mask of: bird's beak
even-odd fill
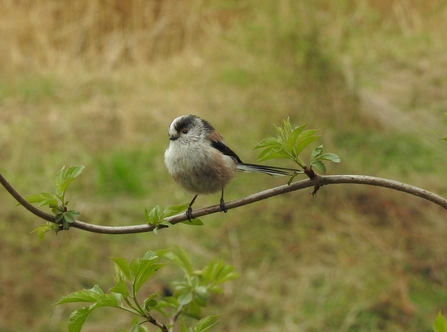
[[[180,137],[176,135],[170,135],[169,138],[169,140],[174,141],[178,139]]]

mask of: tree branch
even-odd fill
[[[233,209],[272,197],[310,187],[319,188],[325,185],[336,184],[356,184],[369,185],[387,188],[407,193],[427,200],[447,209],[447,200],[438,195],[423,189],[397,181],[377,177],[358,175],[329,175],[327,176],[316,176],[312,179],[307,179],[295,182],[290,185],[284,185],[280,186],[256,193],[240,199],[234,200],[225,204],[228,210]],[[154,226],[145,224],[129,226],[109,226],[95,225],[77,220],[69,225],[76,228],[92,232],[106,234],[128,234],[154,231]],[[4,177],[0,174],[0,182],[11,195],[22,205],[29,211],[40,218],[54,223],[54,217],[34,207],[9,184]],[[193,217],[199,217],[215,213],[220,212],[220,205],[214,205],[204,208],[193,210]],[[182,213],[165,219],[173,225],[187,220],[186,213]]]
[[[0,174],[0,182],[10,195],[14,197],[17,201],[19,203],[23,206],[29,211],[40,218],[46,220],[46,221],[55,222],[55,219],[53,215],[48,214],[33,206],[32,204],[28,203],[26,199],[17,192],[3,176],[4,175]]]
[[[158,327],[163,332],[169,332],[168,328],[163,324],[159,322],[149,314],[147,314],[146,318],[148,322]]]

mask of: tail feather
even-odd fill
[[[269,166],[253,164],[242,163],[238,163],[237,166],[237,170],[247,172],[253,172],[262,173],[274,176],[291,176],[297,173],[302,173],[302,171],[297,169],[286,168]]]

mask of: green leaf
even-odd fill
[[[164,209],[163,214],[163,218],[166,218],[180,213],[184,211],[188,208],[189,204],[190,203],[185,203],[185,204],[169,206]]]
[[[194,288],[194,290],[195,300],[197,304],[203,307],[205,307],[208,301],[209,297],[207,288],[204,286],[198,286]]]
[[[66,303],[79,302],[97,302],[102,295],[104,295],[103,291],[100,289],[98,285],[95,285],[92,289],[86,290],[77,291],[70,294],[66,296],[61,298],[56,304],[57,305]]]
[[[96,306],[99,307],[119,307],[118,300],[114,293],[110,293],[108,294],[104,294],[99,297],[97,303],[96,301]]]
[[[225,282],[231,280],[238,278],[238,273],[234,272],[234,267],[230,265],[226,264],[222,260],[218,261],[213,261],[207,264],[204,268],[202,272],[202,277],[211,283],[220,284]]]
[[[145,310],[149,312],[152,308],[153,309],[156,305],[157,307],[158,301],[154,299],[159,295],[157,294],[153,294],[146,298],[143,304],[143,306],[145,309]]]
[[[257,158],[258,161],[264,161],[272,159],[279,159],[283,158],[287,159],[290,158],[290,155],[283,151],[277,151],[266,149],[259,154]]]
[[[153,251],[151,250],[147,251],[142,258],[144,260],[154,260],[159,258],[166,254],[166,253],[170,251],[169,249],[160,249]]]
[[[320,173],[324,173],[326,172],[326,168],[324,164],[324,163],[319,160],[315,160],[311,163],[311,167],[316,168]]]
[[[158,250],[156,251],[147,251],[143,258],[139,258],[132,260],[129,266],[129,271],[134,275],[133,286],[137,292],[141,287],[147,280],[149,278],[165,264],[156,263],[156,260],[165,254],[169,250]]]
[[[321,145],[319,146],[313,150],[312,154],[311,155],[311,162],[315,159],[316,159],[322,154],[323,150],[323,145]]]
[[[57,173],[55,183],[56,181],[56,194],[59,196],[63,196],[66,190],[72,181],[81,174],[85,166],[81,165],[73,165],[75,166],[71,166],[67,169],[66,170],[64,165]]]
[[[308,137],[309,135],[310,137],[313,132],[316,132],[316,130],[305,130],[304,132],[304,128],[308,125],[306,124],[300,126],[295,128],[286,138],[285,136],[285,150],[288,152],[292,152],[295,150],[295,146],[301,141]]]
[[[319,158],[321,160],[326,160],[336,163],[342,162],[341,161],[340,157],[336,154],[332,153],[324,153],[326,154],[322,154]]]
[[[138,274],[136,274],[136,279],[135,277],[134,285],[135,291],[138,291],[151,276],[161,268],[167,264],[158,263],[154,263],[153,261],[144,261],[140,263]]]
[[[159,206],[154,207],[149,213],[146,209],[145,212],[146,220],[149,225],[159,226],[163,225],[168,227],[173,225],[163,220],[166,218],[180,213],[186,210],[189,205],[189,203],[186,204],[176,205],[166,207],[162,212]],[[202,222],[198,221],[191,224],[198,225]],[[157,233],[157,228],[155,228],[153,233]]]
[[[42,192],[38,194],[32,194],[25,197],[26,200],[30,203],[38,203],[38,206],[49,205],[55,205],[57,206],[61,201],[56,198],[53,194],[45,192]]]
[[[182,223],[187,225],[194,226],[200,226],[204,225],[202,221],[198,218],[192,218],[194,219],[182,221]]]
[[[255,149],[264,148],[268,148],[266,147],[273,149],[277,149],[277,150],[281,149],[282,145],[281,141],[277,138],[273,137],[269,137],[269,138],[264,139],[255,146]]]
[[[116,293],[120,294],[124,296],[129,296],[129,292],[127,283],[123,280],[119,280],[115,285],[115,286],[110,289],[110,291]]]
[[[320,147],[315,148],[311,155],[311,167],[313,167],[319,171],[321,173],[325,173],[326,171],[326,167],[323,162],[324,161],[329,161],[337,163],[341,161],[339,156],[333,153],[323,153],[323,145],[318,146]]]
[[[183,313],[183,315],[188,316],[197,320],[201,319],[202,313],[201,314],[202,307],[198,305],[195,301],[192,301],[187,307],[187,311],[186,309]]]
[[[64,230],[68,230],[70,228],[70,224],[64,217],[62,220],[62,229]]]
[[[270,137],[265,139],[258,143],[255,147],[255,149],[259,149],[262,148],[264,149],[260,154],[257,159],[260,160],[271,154],[280,152],[282,150],[282,146],[283,146],[282,142],[279,138],[271,137]]]
[[[295,156],[299,156],[299,155],[308,145],[319,137],[320,136],[312,135],[317,131],[315,130],[306,130],[304,136],[300,136],[298,141],[296,143],[293,148],[293,152]]]
[[[306,167],[306,165],[299,156],[302,151],[312,142],[320,136],[316,135],[315,136],[316,130],[312,129],[305,130],[307,124],[296,127],[292,129],[289,118],[283,121],[283,128],[275,126],[277,133],[276,137],[267,138],[261,141],[255,148],[261,148],[263,149],[258,156],[258,161],[263,161],[271,159],[283,158],[292,160],[302,168]]]
[[[126,278],[126,279],[130,281],[131,279],[131,272],[129,266],[129,264],[127,260],[123,258],[113,258],[112,256],[111,260],[113,260],[115,264],[115,269],[116,269],[122,273]]]
[[[38,236],[40,240],[43,240],[44,238],[45,233],[49,231],[57,231],[59,230],[58,225],[57,225],[54,223],[48,222],[34,229],[31,233],[37,233]]]
[[[69,223],[73,223],[80,214],[78,211],[74,210],[70,210],[64,213],[64,219]]]
[[[442,316],[441,312],[439,311],[438,315],[434,323],[433,328],[435,332],[447,332],[447,323],[446,319]]]
[[[168,227],[172,226],[173,225],[169,222],[165,221],[161,221],[158,225],[159,226],[163,226],[161,225]]]
[[[166,308],[173,309],[177,309],[179,306],[177,299],[175,297],[169,296],[171,297],[166,297],[162,299],[160,299],[154,309],[158,311],[164,315],[167,316],[163,309]]]
[[[186,326],[184,318],[181,315],[181,321],[180,332],[190,332],[191,330],[188,331],[187,327]]]
[[[200,320],[196,325],[193,331],[196,332],[207,332],[212,327],[219,321],[219,316],[208,316],[201,319]]]
[[[55,215],[58,214],[62,214],[64,213],[66,209],[62,202],[62,201],[59,200],[59,198],[57,199],[61,202],[60,204],[62,205],[56,205],[50,204],[49,206],[52,210],[52,211]]]
[[[116,298],[113,294],[104,294],[98,286],[94,286],[91,290],[86,290],[78,292],[75,292],[61,299],[57,304],[67,303],[74,302],[94,302],[91,306],[85,307],[80,308],[72,312],[69,318],[68,323],[68,328],[69,332],[79,332],[86,320],[89,315],[94,309],[105,306],[118,307],[118,304]]]
[[[64,217],[64,213],[60,212],[60,213],[55,214],[55,223],[60,224],[61,222],[62,220],[63,222]]]
[[[136,323],[131,327],[133,328],[129,331],[132,332],[147,332],[148,330],[143,326],[138,323]]]
[[[83,325],[90,314],[95,308],[95,306],[91,306],[87,307],[84,307],[77,309],[71,313],[71,314],[68,321],[68,331],[71,332],[77,332],[81,331]]]
[[[190,304],[193,299],[193,294],[191,290],[184,292],[180,294],[177,298],[177,300],[179,304],[184,306]]]
[[[148,214],[146,209],[146,219],[148,224],[151,225],[158,225],[161,220],[163,219],[161,214],[161,210],[159,206],[157,204]]]
[[[194,270],[188,254],[187,253],[184,249],[177,246],[175,246],[173,250],[167,253],[166,253],[165,257],[171,261],[184,270],[184,271],[188,276],[192,276],[194,272]]]

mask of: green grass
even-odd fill
[[[128,150],[112,151],[94,160],[92,165],[96,172],[96,188],[98,196],[118,196],[122,195],[141,196],[150,193],[150,191],[157,191],[149,184],[155,177],[151,171],[154,167],[153,160],[160,157],[152,151],[145,149],[139,150]]]
[[[439,153],[428,144],[411,134],[401,133],[383,133],[358,131],[352,132],[340,132],[334,140],[336,145],[346,148],[347,158],[351,158],[359,168],[371,167],[384,173],[407,175],[416,173],[422,175],[427,175],[442,172],[443,164],[440,160],[444,160],[444,156],[439,156]],[[367,150],[359,157],[348,153],[351,151],[361,151],[367,145]]]
[[[339,154],[343,163],[327,167],[330,174],[349,173],[383,176],[446,194],[445,159],[447,144],[437,138],[447,136],[445,93],[445,55],[443,6],[434,11],[419,2],[391,4],[387,1],[356,3],[340,0],[303,3],[290,1],[266,2],[245,1],[242,5],[214,3],[204,13],[218,19],[201,22],[202,34],[185,43],[185,51],[157,61],[128,60],[139,56],[132,45],[122,53],[122,65],[110,66],[100,51],[94,64],[79,54],[75,66],[64,66],[65,59],[27,71],[19,70],[4,76],[0,83],[0,170],[22,194],[53,190],[53,177],[62,165],[85,164],[86,170],[68,190],[69,207],[79,210],[83,221],[107,225],[144,224],[144,210],[189,202],[192,196],[176,186],[163,165],[163,154],[168,144],[167,126],[177,115],[193,113],[208,118],[245,162],[255,162],[254,146],[265,137],[275,135],[273,124],[280,125],[287,116],[295,126],[308,123],[308,128],[317,128],[322,136],[312,148],[323,143],[326,151]],[[0,331],[65,331],[69,310],[52,306],[62,295],[97,284],[112,285],[113,266],[108,257],[136,258],[146,251],[180,244],[199,264],[217,257],[235,265],[242,277],[228,285],[223,296],[215,298],[207,313],[223,315],[213,331],[429,331],[438,311],[446,309],[445,237],[444,211],[418,198],[380,188],[341,186],[322,187],[315,199],[306,190],[274,198],[219,215],[204,217],[204,227],[176,226],[155,234],[108,236],[74,230],[47,236],[43,243],[31,231],[42,222],[15,205],[15,201],[0,189],[1,214]],[[226,190],[227,201],[284,183],[284,179],[254,174],[239,174]],[[131,319],[108,312],[92,317],[83,332],[126,329]],[[199,196],[196,207],[218,203],[219,195]],[[176,272],[166,268],[153,285],[170,281]],[[283,166],[294,166],[280,160],[270,162]],[[122,31],[131,42],[132,32]]]
[[[20,102],[25,103],[34,104],[44,100],[54,99],[58,98],[55,93],[57,89],[57,81],[50,76],[42,77],[42,75],[32,74],[10,80],[5,80],[0,83],[0,96],[2,99],[11,98],[17,98]]]

